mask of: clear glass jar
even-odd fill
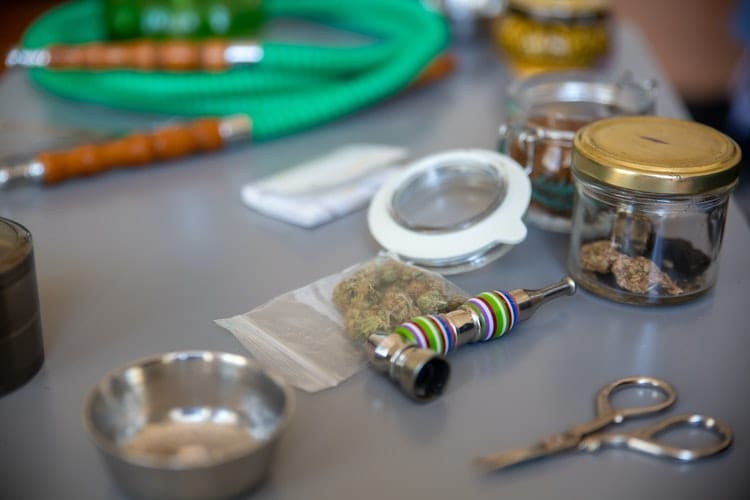
[[[614,117],[595,122],[578,131],[574,143],[572,170],[576,192],[568,261],[569,272],[581,287],[608,299],[629,304],[669,304],[690,300],[710,290],[715,284],[730,192],[736,185],[739,171],[740,149],[734,141],[714,129],[694,122],[654,116]]]
[[[597,72],[568,71],[535,76],[517,80],[510,85],[506,97],[506,123],[500,126],[499,150],[513,158],[526,168],[532,184],[532,202],[527,215],[528,221],[543,229],[561,232],[569,232],[574,193],[570,171],[571,152],[576,131],[593,121],[614,116],[653,113],[655,106],[656,86],[653,80],[637,82],[627,73],[617,80]]]
[[[491,31],[494,40],[512,68],[518,75],[527,75],[542,71],[591,68],[607,53],[609,46],[609,18],[610,6],[608,0],[510,0],[504,13],[492,22]]]

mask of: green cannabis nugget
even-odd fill
[[[402,323],[416,316],[446,312],[455,309],[465,301],[467,297],[449,290],[448,284],[440,277],[406,264],[390,259],[378,259],[375,263],[366,265],[336,285],[333,292],[333,302],[341,311],[345,319],[347,334],[356,340],[365,340],[368,335],[380,331],[389,332]]]

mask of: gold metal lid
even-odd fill
[[[660,194],[698,194],[721,188],[731,188],[738,178],[741,153],[739,146],[729,137],[708,126],[690,121],[654,116],[624,116],[596,121],[580,129],[575,135],[572,162],[572,170],[577,177],[589,178],[607,185],[636,191]]]
[[[559,17],[571,17],[579,15],[596,15],[606,13],[610,7],[610,0],[510,0],[508,5],[511,7],[533,15]]]

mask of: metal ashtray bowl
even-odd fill
[[[108,374],[90,392],[85,403],[84,416],[85,426],[116,480],[127,493],[140,498],[216,499],[234,496],[256,486],[268,473],[274,451],[293,411],[294,397],[292,390],[281,380],[259,368],[254,362],[242,356],[217,352],[189,351],[163,354],[138,361]]]

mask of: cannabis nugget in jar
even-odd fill
[[[718,262],[730,193],[737,183],[741,153],[737,144],[728,137],[709,127],[693,122],[654,116],[613,117],[595,122],[579,130],[574,139],[571,168],[576,191],[568,265],[570,273],[580,286],[608,299],[633,304],[666,304],[688,301],[713,288],[717,278]]]

